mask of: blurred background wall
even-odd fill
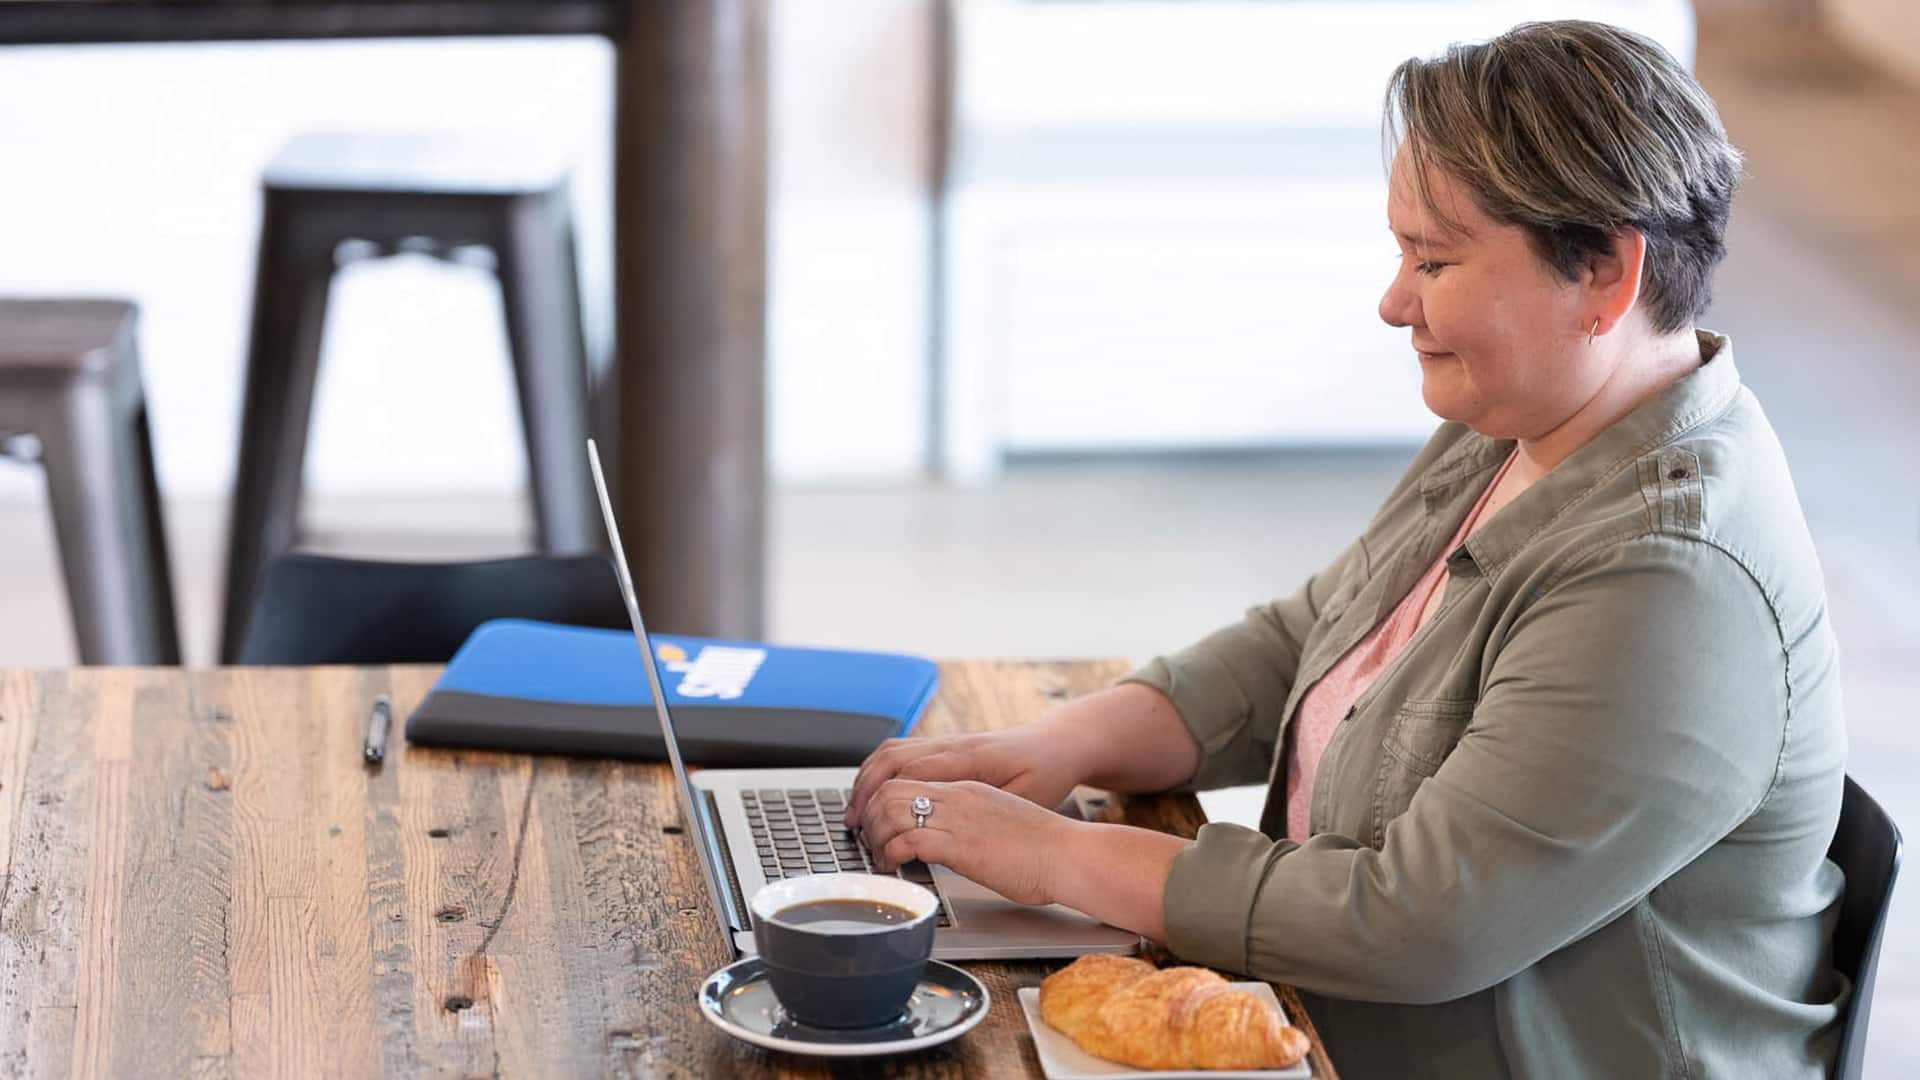
[[[1903,77],[1920,83],[1920,6],[1905,0],[1824,0],[1824,12],[1837,33],[1851,46],[1870,56],[1883,67]]]
[[[610,50],[597,38],[10,49],[0,56],[0,293],[118,293],[142,304],[142,352],[163,488],[174,495],[223,495],[232,476],[262,166],[294,131],[484,131],[559,148],[577,160],[576,200],[589,348],[602,359],[608,346]],[[910,477],[924,461],[933,0],[801,0],[774,4],[771,37],[772,126],[769,335],[771,460],[780,478]],[[517,492],[525,476],[495,286],[486,271],[405,257],[353,267],[337,278],[307,472],[314,493]],[[36,471],[0,467],[0,500],[39,499]]]

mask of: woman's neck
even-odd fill
[[[1607,380],[1588,402],[1559,426],[1539,436],[1519,439],[1515,459],[1507,480],[1523,488],[1543,476],[1599,434],[1669,386],[1696,370],[1704,360],[1695,332],[1691,327],[1671,334],[1618,344],[1624,355]]]

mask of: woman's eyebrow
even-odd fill
[[[1390,230],[1405,246],[1418,250],[1447,250],[1452,246],[1447,239],[1438,239],[1419,234],[1414,234],[1390,228]]]

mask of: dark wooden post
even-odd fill
[[[637,591],[651,626],[671,632],[758,637],[764,622],[766,502],[765,425],[765,299],[768,116],[767,0],[641,0],[627,5],[624,32],[617,42],[615,163],[616,303],[618,430],[605,433],[614,448],[613,485]]]

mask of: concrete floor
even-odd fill
[[[1712,3],[1704,5],[1698,70],[1750,162],[1709,326],[1733,334],[1739,365],[1785,441],[1827,576],[1834,621],[1843,646],[1854,774],[1904,823],[1920,823],[1920,539],[1920,237],[1910,178],[1920,173],[1920,94],[1862,67],[1808,26],[1718,17]],[[778,491],[772,504],[770,634],[787,642],[883,647],[943,656],[1145,656],[1181,645],[1259,601],[1291,589],[1360,528],[1411,452],[1406,450],[1020,465],[995,487]],[[453,497],[335,502],[310,509],[314,546],[357,553],[449,558],[522,551],[529,529],[520,504]],[[64,603],[45,515],[38,504],[0,505],[0,667],[61,666],[72,662]],[[1920,922],[1911,888],[1897,897],[1880,970],[1869,1076],[1920,1075],[1920,1050],[1906,1034],[1920,1024]],[[167,507],[190,660],[206,662],[213,639],[224,507],[213,501],[176,500]],[[1209,801],[1215,816],[1248,821],[1258,807],[1243,793]]]

